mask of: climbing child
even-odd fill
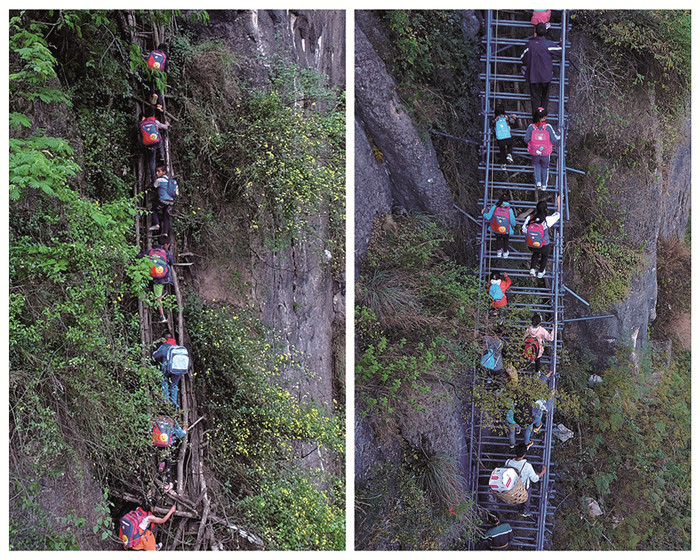
[[[496,105],[495,112],[492,122],[492,126],[496,140],[496,142],[499,147],[499,160],[502,169],[506,169],[506,162],[512,164],[513,162],[512,149],[513,139],[511,133],[511,125],[517,124],[517,118],[515,114],[507,115],[502,105]]]
[[[157,149],[164,166],[167,165],[165,151],[160,130],[166,130],[170,127],[168,122],[162,123],[156,119],[153,106],[146,106],[139,127],[140,134],[139,137],[141,142],[147,150],[148,154],[149,168],[151,179],[151,184],[155,183],[157,176],[156,177]]]
[[[157,72],[158,80],[163,82],[160,89],[154,80],[151,89],[151,93],[150,102],[160,114],[164,114],[164,106],[163,97],[159,90],[164,88],[169,64],[168,49],[167,44],[161,42],[155,50],[150,53],[147,62],[149,69]]]
[[[493,336],[486,335],[484,338],[484,343],[486,347],[486,351],[482,357],[480,362],[482,366],[496,375],[504,372],[502,352],[504,345],[503,341],[497,336]]]
[[[545,23],[539,22],[535,27],[535,36],[529,39],[521,56],[521,71],[530,88],[531,108],[534,117],[537,108],[541,107],[546,111],[549,99],[549,87],[553,77],[553,57],[562,57],[562,45],[551,40],[546,37],[548,31]]]
[[[161,385],[166,399],[170,401],[173,405],[177,407],[178,399],[178,387],[181,377],[187,373],[189,369],[190,363],[189,355],[187,349],[183,346],[178,346],[176,341],[169,332],[165,337],[163,344],[151,355],[153,359],[161,362],[161,367],[163,374],[163,379]]]
[[[170,213],[173,205],[179,193],[177,181],[168,177],[165,165],[160,165],[156,167],[156,174],[157,178],[154,184],[157,194],[157,199],[151,217],[152,225],[149,230],[170,236]]]
[[[163,491],[167,493],[173,489],[172,474],[175,462],[174,459],[177,445],[173,444],[186,436],[186,430],[180,427],[178,423],[169,416],[161,416],[154,419],[152,423],[152,443],[158,450],[156,458],[157,460],[158,472],[163,475],[164,479]]]
[[[154,524],[161,524],[167,522],[176,509],[175,503],[165,516],[161,518],[152,514],[152,506],[146,501],[140,505],[140,507],[124,515],[120,520],[120,538],[125,549],[136,550],[153,551],[160,550],[162,543],[157,543],[153,531]]]
[[[509,258],[509,238],[514,232],[514,228],[516,225],[516,219],[512,208],[510,207],[511,195],[509,191],[505,191],[499,198],[495,205],[487,212],[485,208],[481,210],[484,219],[489,220],[489,225],[495,236],[495,246],[498,258]]]
[[[525,358],[535,363],[535,372],[539,373],[541,365],[541,358],[544,352],[544,341],[554,341],[554,331],[547,331],[541,324],[541,318],[538,313],[534,313],[532,317],[531,325],[526,329],[524,341],[525,346],[524,353]]]
[[[163,323],[167,322],[162,305],[162,301],[164,286],[173,283],[171,267],[174,265],[174,260],[172,255],[169,250],[170,243],[168,235],[161,235],[159,239],[159,244],[154,245],[152,249],[147,252],[140,252],[136,258],[148,257],[151,261],[150,274],[153,285],[154,293],[158,302],[158,308],[160,316],[159,322]]]
[[[534,169],[535,187],[544,191],[547,187],[550,159],[550,155],[553,150],[553,144],[552,139],[559,141],[561,137],[556,133],[551,125],[546,122],[546,111],[540,106],[536,111],[533,119],[533,123],[529,125],[526,131],[524,139],[532,159]]]
[[[509,430],[509,436],[510,448],[513,449],[515,445],[516,438],[516,434],[519,434],[522,428],[515,420],[515,404],[511,399],[510,403],[511,405],[507,413],[506,418],[506,422],[508,426]]]
[[[500,273],[496,272],[492,272],[490,282],[489,294],[492,300],[492,307],[496,309],[501,309],[507,305],[507,299],[505,294],[512,282],[511,279],[506,272]]]
[[[551,250],[550,235],[550,229],[557,223],[560,218],[560,211],[561,203],[560,196],[557,194],[557,211],[550,215],[548,212],[547,204],[544,200],[537,203],[535,212],[531,214],[526,218],[521,230],[525,237],[526,244],[532,255],[530,263],[531,267],[529,274],[538,278],[543,278]]]
[[[513,529],[509,523],[504,523],[498,518],[497,524],[485,532],[483,538],[486,544],[490,550],[508,550],[513,538]]]
[[[519,474],[525,488],[528,489],[528,497],[522,506],[522,516],[527,517],[531,516],[530,507],[531,494],[529,490],[530,485],[539,481],[547,469],[545,464],[539,474],[536,474],[531,464],[524,458],[527,451],[526,445],[522,443],[518,443],[514,449],[515,458],[512,458],[506,461],[505,466],[514,468]]]

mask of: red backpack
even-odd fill
[[[152,262],[150,269],[150,276],[157,279],[164,278],[169,274],[169,268],[167,262],[167,258],[166,249],[162,248],[153,248],[148,251],[148,256]]]
[[[165,53],[159,50],[155,50],[150,53],[147,63],[149,69],[158,70],[163,70],[167,57]]]
[[[168,447],[173,443],[174,429],[174,422],[172,418],[163,416],[164,417],[159,417],[154,420],[152,430],[152,444],[158,447]]]
[[[491,219],[490,226],[493,231],[498,234],[505,234],[509,231],[510,217],[510,209],[505,207],[498,207],[498,205],[495,209]]]
[[[123,516],[120,520],[119,537],[122,542],[125,549],[132,548],[137,545],[145,533],[153,527],[152,522],[147,529],[143,530],[139,528],[140,523],[151,513],[140,507]]]
[[[542,123],[541,126],[535,125],[533,124],[534,129],[529,143],[528,144],[528,151],[530,155],[547,156],[551,154],[553,150],[553,146],[551,141],[549,132],[546,123]]]
[[[549,244],[547,230],[543,223],[535,222],[531,221],[528,225],[526,232],[526,243],[528,247],[537,248],[541,248]]]
[[[139,125],[142,136],[143,144],[147,146],[157,144],[161,139],[159,131],[156,125],[156,117],[146,117]]]
[[[531,336],[527,336],[524,340],[525,345],[523,353],[523,357],[530,361],[535,361],[539,354],[539,344],[537,338]]]

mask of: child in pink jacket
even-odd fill
[[[541,326],[541,318],[539,314],[535,313],[532,318],[532,324],[526,329],[525,338],[531,337],[536,339],[538,348],[537,356],[535,360],[535,366],[536,374],[540,369],[540,365],[541,357],[544,352],[544,341],[553,341],[555,333],[547,331],[544,327]]]

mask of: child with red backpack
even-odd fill
[[[161,524],[167,522],[176,509],[175,503],[165,516],[161,518],[152,514],[152,507],[147,501],[138,508],[121,517],[120,522],[119,537],[125,549],[135,550],[154,551],[159,550],[163,544],[157,543],[153,531],[154,524]]]
[[[141,143],[148,151],[149,168],[151,179],[151,184],[155,183],[157,178],[156,173],[156,165],[157,149],[164,166],[167,165],[166,156],[160,130],[166,130],[170,127],[168,122],[162,123],[156,119],[153,107],[146,105],[139,127],[139,139]]]
[[[173,284],[171,268],[174,264],[174,260],[172,255],[169,250],[170,243],[168,235],[160,235],[159,243],[147,252],[141,251],[136,258],[148,257],[151,261],[150,274],[153,285],[154,293],[159,304],[158,308],[160,315],[160,322],[165,323],[167,322],[162,305],[162,298],[165,284]]]
[[[544,341],[554,341],[554,332],[547,331],[541,324],[541,318],[539,314],[535,313],[532,318],[531,325],[526,329],[524,341],[525,346],[523,354],[526,359],[535,363],[535,370],[537,374],[540,370],[541,364],[541,358],[544,352]]]
[[[538,202],[534,213],[529,215],[526,219],[521,230],[525,237],[526,244],[528,248],[532,253],[530,275],[539,278],[543,278],[551,249],[549,229],[557,223],[560,218],[560,209],[561,203],[560,196],[557,194],[557,211],[548,216],[547,202],[543,200]],[[539,267],[539,272],[535,269]]]
[[[516,223],[516,219],[510,204],[511,196],[509,191],[505,191],[499,198],[496,204],[487,212],[485,208],[481,212],[484,218],[489,221],[490,228],[493,232],[495,236],[495,246],[498,258],[509,258],[509,252],[508,248],[509,240],[509,236],[513,234]]]
[[[161,42],[155,50],[151,51],[147,60],[148,68],[154,72],[154,77],[158,77],[158,81],[162,81],[162,88],[165,88],[165,78],[167,74],[169,63],[169,57],[167,44]],[[151,94],[150,103],[162,114],[164,114],[164,105],[163,98],[155,81],[151,87]]]
[[[535,182],[535,187],[544,191],[547,187],[550,159],[550,155],[553,150],[553,140],[559,141],[561,137],[556,133],[551,125],[546,122],[546,111],[540,106],[534,113],[533,123],[529,125],[526,131],[524,139],[533,162]]]

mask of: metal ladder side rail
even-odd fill
[[[547,468],[542,485],[542,498],[539,505],[539,515],[542,519],[546,518],[548,510],[549,492],[553,419],[556,403],[556,395],[551,395],[551,408],[545,430],[545,444],[543,460]],[[558,224],[558,235],[556,236],[555,257],[553,265],[557,269],[554,278],[554,290],[557,295],[554,300],[555,308],[555,319],[559,318],[559,299],[563,297],[563,269],[564,213],[564,205],[560,204],[560,218]],[[566,170],[565,156],[563,153],[566,142],[566,129],[564,97],[564,89],[566,80],[562,78],[559,89],[558,110],[559,123],[564,123],[561,129],[560,156],[557,162],[557,168],[560,202],[564,203],[566,194],[564,177]],[[565,69],[568,23],[568,11],[562,10],[562,51],[560,65],[560,76],[565,79]],[[556,390],[558,377],[556,353],[556,344],[559,334],[558,329],[554,329],[552,377],[552,389]],[[538,550],[544,549],[546,538],[544,524],[539,524],[537,538]]]

